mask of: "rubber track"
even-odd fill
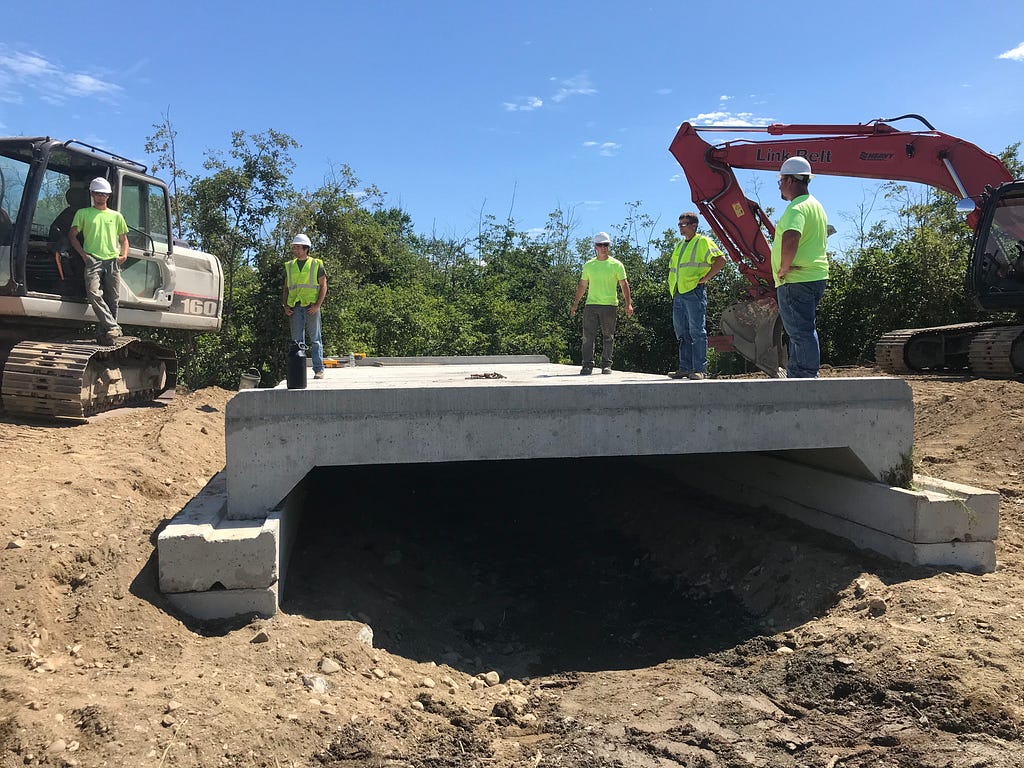
[[[13,347],[4,366],[1,392],[3,409],[8,414],[48,418],[67,417],[79,419],[129,403],[151,400],[176,384],[177,363],[173,352],[159,345],[132,337],[119,337],[114,345],[107,346],[88,341],[46,342],[24,341]],[[85,372],[91,361],[110,361],[119,365],[132,358],[137,359],[163,359],[167,371],[166,384],[162,389],[150,388],[99,399],[82,400]]]
[[[1012,355],[1014,346],[1024,333],[1024,326],[1007,326],[983,330],[972,339],[969,349],[970,366],[972,372],[985,377],[1010,377],[1019,375],[1022,371],[1015,367]]]
[[[905,353],[907,346],[916,338],[927,335],[947,334],[951,335],[967,332],[977,332],[994,327],[994,323],[986,322],[968,323],[929,328],[896,330],[885,334],[876,342],[875,353],[876,364],[885,372],[893,374],[904,374],[924,372],[918,369],[911,368],[907,363]]]

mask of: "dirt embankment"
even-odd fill
[[[778,518],[724,507],[623,462],[529,463],[482,468],[448,467],[322,471],[311,480],[322,503],[304,525],[285,610],[275,618],[218,626],[188,625],[170,612],[156,590],[154,533],[223,466],[223,410],[232,393],[213,389],[178,397],[166,407],[126,410],[84,425],[60,427],[0,423],[4,491],[0,509],[0,766],[431,766],[1012,766],[1024,764],[1024,560],[1021,555],[1024,490],[1017,460],[1024,421],[1021,383],[934,377],[912,381],[917,411],[915,461],[919,472],[1000,490],[1002,518],[996,573],[980,576],[892,565]]]

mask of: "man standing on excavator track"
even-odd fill
[[[678,368],[668,374],[670,378],[697,380],[705,378],[707,361],[708,341],[706,326],[707,300],[706,284],[725,266],[725,258],[718,246],[708,237],[697,234],[698,216],[692,212],[685,212],[679,216],[678,227],[683,240],[675,248],[670,258],[667,283],[673,301],[672,310],[673,327],[678,341]]]
[[[127,258],[129,249],[128,228],[122,213],[109,208],[107,204],[112,192],[111,184],[103,176],[92,179],[89,187],[92,203],[91,207],[80,209],[75,213],[69,235],[69,242],[84,262],[86,294],[101,330],[98,340],[107,345],[114,344],[114,339],[123,335],[117,321],[120,275],[120,267]],[[83,234],[84,246],[78,240],[79,231]]]
[[[821,204],[807,192],[812,175],[810,163],[804,157],[791,157],[782,163],[778,182],[782,199],[790,202],[778,223],[771,251],[772,268],[777,292],[779,314],[789,339],[787,378],[817,378],[820,367],[820,349],[816,325],[816,309],[824,293],[829,273],[826,245],[828,233],[827,216]]]

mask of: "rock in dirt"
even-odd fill
[[[318,675],[303,674],[301,678],[304,687],[314,693],[319,694],[324,694],[328,693],[330,689],[330,685],[326,679]]]
[[[341,665],[333,659],[325,656],[322,659],[320,663],[320,671],[328,675],[337,673],[342,669]]]
[[[368,625],[364,625],[358,632],[355,637],[356,641],[370,648],[373,648],[373,637],[374,637],[372,629]]]

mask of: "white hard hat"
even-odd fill
[[[598,232],[594,237],[593,242],[595,245],[600,244],[610,244],[611,240],[609,234],[605,232]]]
[[[306,234],[300,233],[295,236],[290,245],[299,245],[309,247],[311,247],[311,240]]]
[[[812,172],[810,164],[804,157],[792,157],[784,161],[780,169],[779,173],[783,175],[802,175],[811,176]]]
[[[105,178],[97,177],[92,180],[89,186],[90,192],[96,192],[110,194],[113,192],[110,183]]]

